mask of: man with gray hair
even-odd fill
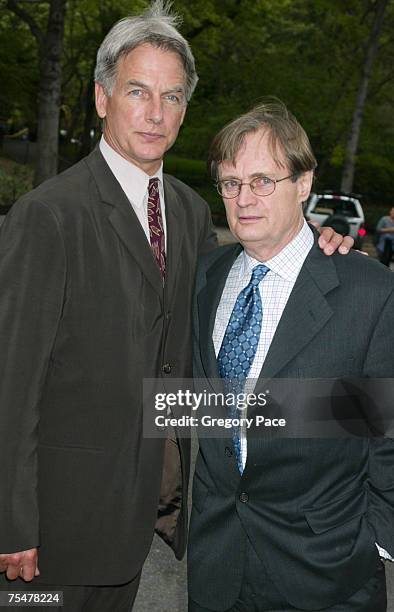
[[[189,441],[170,436],[166,440],[144,438],[142,430],[143,379],[169,379],[191,377],[190,308],[197,256],[216,246],[208,206],[194,191],[173,177],[162,174],[162,159],[176,138],[197,80],[193,57],[188,44],[176,29],[177,20],[159,0],[141,16],[123,19],[113,27],[98,51],[96,71],[96,108],[105,128],[99,146],[85,159],[20,199],[13,207],[0,232],[0,334],[2,349],[0,355],[0,566],[2,590],[63,590],[65,612],[130,611],[137,591],[141,570],[156,530],[180,559],[185,549],[187,517],[186,496],[189,471]]]
[[[2,227],[0,243],[0,334],[1,339],[0,370],[0,570],[3,590],[61,590],[64,594],[64,612],[121,612],[131,609],[137,590],[141,570],[156,530],[181,559],[186,543],[189,440],[143,438],[142,431],[143,378],[191,377],[190,338],[190,308],[196,258],[216,245],[208,206],[194,191],[173,177],[162,174],[162,158],[176,138],[198,78],[189,44],[176,30],[177,20],[161,2],[155,2],[142,16],[123,19],[112,28],[99,49],[95,76],[97,111],[104,124],[101,143],[88,157],[16,202]]]

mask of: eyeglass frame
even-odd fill
[[[231,199],[235,198],[239,196],[241,192],[242,186],[248,185],[253,193],[259,197],[265,197],[271,195],[275,192],[276,188],[276,184],[285,180],[292,178],[296,176],[298,179],[299,173],[294,173],[290,175],[279,179],[275,179],[268,177],[264,175],[260,175],[256,177],[250,182],[238,182],[238,193],[232,196],[226,196],[222,194],[220,190],[220,186],[223,181],[217,181],[215,184],[216,189],[221,196],[227,199]],[[257,194],[254,190],[253,186],[253,182],[260,178],[265,178],[272,182],[274,186],[271,192],[263,195],[261,194]],[[231,179],[223,179],[226,180],[231,180]],[[232,179],[235,180],[239,179]]]

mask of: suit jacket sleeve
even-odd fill
[[[394,293],[392,290],[381,312],[372,336],[370,342],[364,365],[364,376],[371,378],[369,389],[369,409],[376,411],[379,422],[377,433],[385,435],[371,438],[370,462],[369,467],[369,506],[368,514],[370,522],[376,535],[376,542],[393,557],[394,553],[394,437],[393,430],[394,414],[393,399],[394,363],[393,355],[394,337]],[[375,421],[375,413],[371,418]]]
[[[0,231],[0,381],[0,552],[14,552],[39,546],[39,521],[37,505],[37,429],[39,425],[38,406],[63,305],[66,270],[65,250],[59,225],[51,209],[29,196],[16,203],[6,219]]]
[[[214,231],[210,210],[208,205],[204,200],[204,205],[205,211],[204,218],[200,240],[199,249],[199,255],[202,255],[218,247],[218,243],[216,234]]]

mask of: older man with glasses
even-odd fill
[[[303,218],[303,203],[309,197],[316,162],[305,131],[282,103],[266,102],[231,122],[215,137],[210,154],[210,167],[225,206],[228,224],[239,244],[223,247],[202,257],[197,274],[194,320],[195,351],[194,358],[195,391],[208,400],[198,409],[204,424],[214,408],[216,429],[207,435],[204,427],[198,427],[200,449],[196,464],[188,553],[190,612],[266,612],[313,610],[336,612],[384,612],[386,608],[385,574],[381,558],[394,555],[394,442],[377,423],[385,413],[391,427],[394,329],[394,276],[376,262],[357,253],[326,258],[317,246],[316,236]],[[212,397],[222,399],[218,411]],[[365,403],[366,388],[380,392],[369,394]]]

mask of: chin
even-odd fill
[[[165,152],[162,147],[158,148],[151,147],[142,150],[139,152],[141,158],[145,158],[147,161],[152,160],[161,159],[163,156]]]
[[[261,231],[261,228],[249,226],[240,226],[238,225],[236,229],[233,233],[240,241],[248,242],[263,241],[267,238],[266,233]]]

